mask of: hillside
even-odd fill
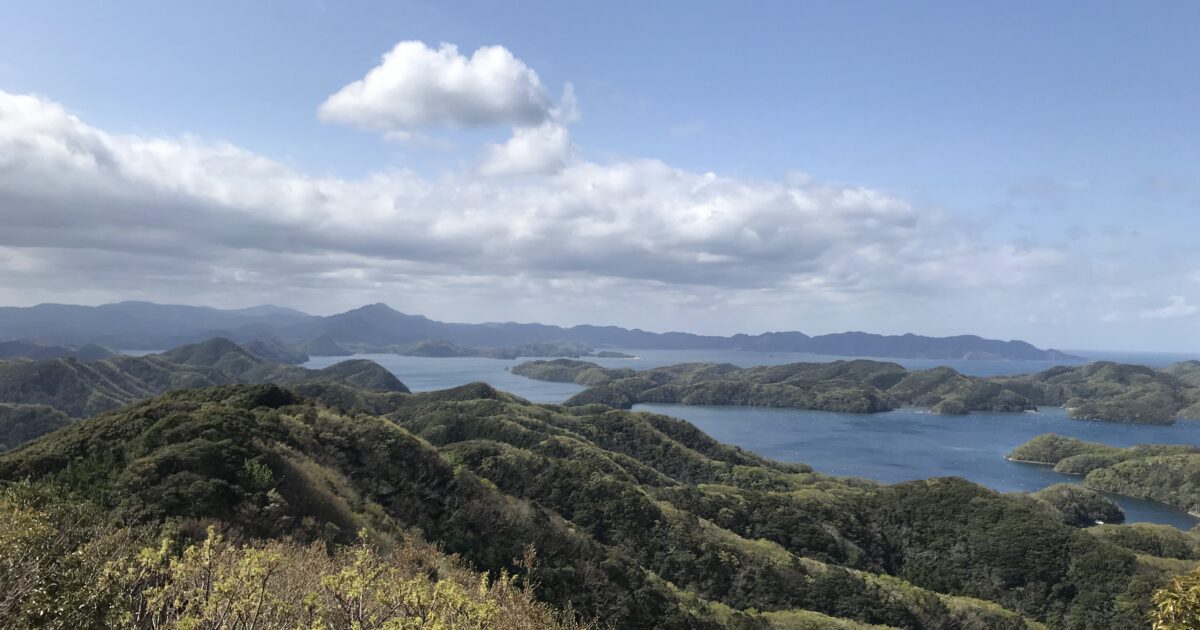
[[[769,406],[857,413],[885,412],[906,405],[930,408],[935,413],[951,415],[980,411],[1012,412],[1035,409],[1039,405],[1066,406],[1072,418],[1167,425],[1200,409],[1200,390],[1171,374],[1142,366],[1098,362],[1076,367],[1058,367],[1035,374],[984,378],[964,375],[948,367],[911,371],[893,363],[864,360],[806,363],[742,368],[729,364],[682,364],[639,371],[606,368],[588,361],[558,360],[525,362],[513,368],[515,374],[539,380],[571,382],[590,387],[567,401],[568,406],[598,403],[624,409],[638,403]]]
[[[581,325],[569,327],[514,322],[475,324],[449,323],[399,312],[379,303],[324,317],[276,307],[258,307],[236,310],[129,302],[90,307],[46,303],[30,308],[0,308],[0,338],[36,339],[64,345],[99,343],[115,348],[155,350],[223,335],[243,344],[269,335],[311,355],[338,356],[350,351],[375,352],[403,350],[418,343],[439,340],[467,349],[503,349],[538,344],[577,344],[587,348],[747,350],[765,352],[798,352],[845,356],[946,359],[988,359],[1074,362],[1082,359],[1053,350],[1043,350],[1025,342],[993,340],[971,335],[932,337],[912,334],[888,335],[852,332],[813,336],[797,331],[771,332],[754,335],[710,336],[679,332],[658,333],[612,326]],[[523,351],[512,356],[557,356],[561,354],[539,355]]]
[[[70,424],[71,418],[59,410],[43,405],[24,405],[0,404],[0,451],[6,450],[57,430]]]
[[[0,361],[0,403],[15,405],[41,405],[50,407],[74,418],[85,417],[170,390],[238,383],[297,383],[309,381],[334,380],[358,387],[390,391],[408,391],[391,373],[374,363],[366,360],[345,361],[318,371],[264,360],[226,339],[217,338],[200,343],[180,347],[164,353],[139,357],[121,356],[101,361],[83,362],[71,358]]]
[[[1002,495],[959,479],[938,479],[887,486],[814,474],[804,466],[776,463],[715,442],[687,422],[652,414],[534,405],[478,383],[441,392],[394,396],[366,393],[357,401],[345,385],[315,383],[301,386],[333,403],[335,408],[274,385],[227,386],[168,394],[80,422],[0,456],[0,480],[29,480],[44,492],[66,493],[100,513],[108,527],[126,528],[152,541],[162,532],[196,540],[200,523],[220,523],[231,539],[323,541],[336,547],[353,544],[360,529],[374,545],[390,546],[411,530],[493,577],[505,570],[535,580],[538,598],[618,628],[766,628],[835,627],[833,619],[903,628],[1022,628],[1044,622],[1053,627],[1126,628],[1143,626],[1150,592],[1175,572],[1062,522],[1060,514],[1027,497]],[[383,415],[342,410],[371,398]],[[60,614],[78,614],[75,607],[51,607]],[[536,551],[536,562],[525,562],[528,545]]]
[[[77,348],[60,346],[47,345],[25,340],[15,340],[13,341],[0,341],[0,360],[19,358],[42,359],[71,357],[83,361],[92,361],[116,357],[118,353],[92,343]]]
[[[300,365],[307,362],[310,358],[308,354],[302,350],[290,346],[277,338],[268,335],[239,344],[243,349],[252,355],[266,361],[295,365]]]
[[[1195,513],[1200,511],[1200,446],[1178,445],[1144,445],[1122,448],[1051,434],[1043,434],[1018,447],[1008,456],[1014,460],[1052,465],[1060,473],[1083,475],[1083,484],[1087,487],[1160,502]]]

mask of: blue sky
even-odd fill
[[[606,4],[505,3],[183,3],[17,2],[0,7],[0,92],[37,95],[38,107],[57,104],[98,134],[229,146],[273,162],[300,181],[359,182],[405,176],[371,195],[404,195],[385,216],[377,209],[360,218],[399,231],[453,233],[456,241],[428,246],[357,235],[323,243],[318,237],[354,218],[351,205],[313,211],[314,221],[288,238],[309,255],[225,238],[239,223],[217,224],[234,209],[257,224],[296,227],[299,213],[277,205],[265,209],[249,191],[217,199],[190,189],[176,210],[131,212],[114,201],[78,224],[140,229],[138,242],[71,234],[57,242],[45,223],[49,193],[34,188],[29,173],[8,194],[6,247],[14,270],[0,291],[5,302],[102,301],[131,297],[237,306],[271,300],[321,313],[375,300],[445,319],[611,323],[715,332],[778,329],[984,334],[1064,347],[1198,351],[1200,256],[1193,242],[1200,224],[1200,84],[1193,79],[1200,56],[1200,6],[1193,3],[952,3]],[[482,46],[500,46],[537,77],[546,98],[561,109],[564,86],[572,85],[580,116],[544,119],[571,141],[560,171],[487,170],[484,155],[517,134],[513,121],[406,123],[403,142],[349,113],[338,122],[316,114],[322,102],[381,63],[381,57],[402,41],[453,44],[466,59]],[[619,174],[680,194],[592,199],[564,183]],[[453,218],[447,191],[480,188],[478,208]],[[648,241],[608,257],[579,234]],[[654,231],[713,211],[727,213],[679,238]],[[204,230],[156,223],[196,205],[205,207]],[[167,233],[173,230],[212,242],[173,259]],[[696,199],[685,181],[712,172],[722,181],[721,193]],[[29,121],[11,116],[9,147],[30,146]],[[890,201],[847,210],[844,191],[869,191]],[[803,192],[797,207],[765,207],[788,192]],[[60,237],[75,218],[59,199]],[[785,236],[773,234],[771,220],[795,226]],[[196,167],[164,162],[173,174]],[[508,235],[489,243],[488,229]]]

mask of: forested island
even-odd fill
[[[1146,424],[1171,424],[1178,418],[1200,418],[1200,389],[1191,378],[1195,366],[1179,365],[1160,370],[1138,365],[1096,362],[1080,366],[1059,366],[1035,374],[991,377],[966,376],[948,367],[912,371],[892,362],[860,360],[792,364],[743,368],[731,364],[691,363],[641,370],[606,368],[592,362],[560,359],[526,362],[514,367],[512,373],[539,380],[576,383],[589,388],[564,402],[569,406],[600,404],[616,408],[629,408],[638,403],[668,403],[698,405],[737,405],[783,407],[853,413],[876,413],[907,406],[927,407],[934,413],[953,415],[979,411],[1014,412],[1034,410],[1040,405],[1065,406],[1072,418]]]
[[[1082,476],[1086,487],[1164,503],[1200,516],[1200,446],[1182,445],[1141,445],[1123,448],[1052,434],[1043,434],[1018,447],[1008,456],[1012,460],[1053,466],[1056,472]]]

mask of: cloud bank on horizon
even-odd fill
[[[8,303],[42,300],[93,302],[134,297],[228,305],[277,302],[322,312],[378,300],[448,319],[505,319],[579,321],[696,329],[810,328],[803,317],[826,312],[826,330],[853,327],[856,312],[888,310],[903,329],[925,320],[924,333],[989,332],[962,329],[975,316],[988,327],[1064,316],[1161,320],[1196,316],[1198,308],[1179,295],[1106,299],[1093,283],[1093,265],[1057,247],[997,239],[945,209],[928,207],[881,190],[821,181],[799,173],[773,180],[688,171],[649,157],[594,161],[570,137],[580,112],[570,83],[554,98],[534,70],[503,46],[487,46],[465,55],[452,45],[401,41],[374,67],[315,106],[318,119],[408,142],[444,128],[508,128],[509,140],[476,148],[462,170],[432,177],[404,169],[385,169],[351,180],[311,175],[229,142],[187,136],[157,137],[107,131],[92,125],[49,97],[0,92],[0,266],[0,295]],[[929,318],[956,306],[962,310],[953,331],[928,325]]]

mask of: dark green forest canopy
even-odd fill
[[[234,536],[351,542],[359,529],[384,542],[411,528],[481,570],[523,572],[519,559],[529,544],[536,548],[538,596],[619,627],[827,627],[831,617],[903,628],[1021,628],[1038,621],[1062,628],[1126,628],[1143,626],[1149,595],[1175,568],[1124,549],[1137,541],[1115,543],[1063,523],[1060,514],[1033,497],[1003,495],[954,477],[892,485],[818,475],[805,466],[777,463],[713,440],[688,423],[665,416],[601,408],[536,405],[479,383],[422,395],[369,391],[323,380],[286,389],[270,385],[234,385],[170,393],[73,424],[0,456],[0,480],[25,481],[92,505],[112,523],[146,532],[195,532],[201,523],[220,522]]]
[[[1200,416],[1200,388],[1184,363],[1161,371],[1143,366],[1098,362],[1076,367],[1056,367],[1036,374],[995,377],[967,376],[947,367],[911,371],[891,362],[857,360],[740,368],[730,364],[692,363],[641,370],[605,368],[591,362],[563,359],[525,362],[513,368],[514,373],[538,380],[573,382],[590,388],[566,401],[567,405],[601,404],[626,409],[638,403],[663,403],[786,407],[857,413],[888,411],[903,406],[920,406],[942,414],[960,414],[976,411],[1012,412],[1036,409],[1040,405],[1066,406],[1072,418],[1169,425],[1178,417]]]

